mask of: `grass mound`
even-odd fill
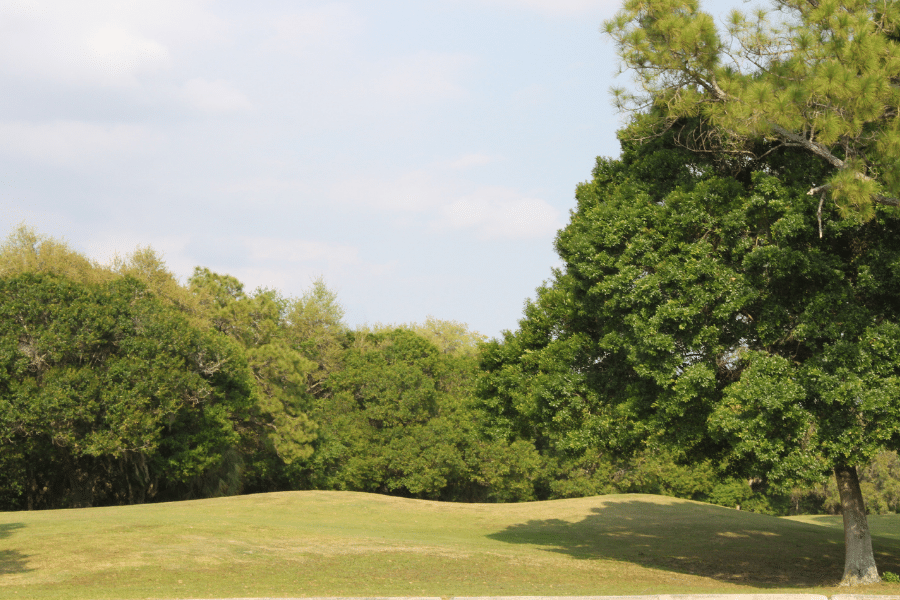
[[[776,518],[673,498],[645,495],[620,495],[520,504],[451,504],[345,492],[287,492],[165,504],[54,511],[0,513],[0,598],[208,598],[302,596],[604,595],[672,593],[727,593],[778,590],[833,594],[843,566],[843,535],[839,517]],[[880,569],[900,573],[900,516],[870,518]],[[863,593],[898,593],[900,585],[878,584]]]

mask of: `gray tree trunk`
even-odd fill
[[[840,585],[847,586],[876,583],[880,581],[874,557],[870,532],[868,527],[865,508],[856,468],[851,466],[837,466],[834,470],[840,497],[845,539],[845,569]]]

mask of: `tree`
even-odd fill
[[[234,277],[215,273],[205,268],[197,267],[189,281],[190,288],[212,328],[234,340],[240,347],[252,372],[255,403],[239,427],[244,441],[245,479],[252,491],[270,491],[290,487],[286,471],[292,465],[306,460],[312,453],[316,427],[307,414],[311,406],[311,396],[307,390],[307,380],[317,369],[317,365],[303,355],[291,335],[289,313],[296,312],[293,303],[272,290],[260,289],[250,295],[244,293],[242,284]]]
[[[197,310],[193,297],[187,289],[180,285],[172,272],[168,270],[160,255],[150,247],[139,247],[129,254],[115,256],[109,265],[104,265],[87,258],[70,247],[65,241],[38,234],[35,230],[21,224],[11,233],[0,247],[0,277],[10,277],[26,273],[46,273],[56,275],[77,283],[102,283],[129,276],[141,281],[157,298],[176,307],[196,325],[202,325],[193,318]]]
[[[875,218],[875,205],[900,207],[900,31],[900,5],[890,0],[775,0],[777,15],[760,11],[750,18],[734,10],[726,27],[731,39],[723,40],[710,16],[700,11],[697,0],[628,0],[616,17],[606,23],[605,29],[616,41],[623,68],[634,70],[638,94],[615,90],[618,106],[646,112],[650,107],[655,118],[634,135],[642,138],[679,124],[677,141],[696,150],[729,154],[747,160],[757,159],[776,148],[790,147],[804,150],[830,167],[805,192],[821,198],[817,209],[821,237],[822,205],[828,193],[842,214],[864,220]],[[687,122],[679,119],[697,116],[702,120]]]
[[[343,321],[344,311],[337,299],[337,294],[328,288],[323,278],[318,278],[313,283],[312,287],[299,298],[292,301],[286,311],[285,318],[286,334],[294,347],[308,360],[315,364],[315,369],[307,375],[307,389],[310,394],[321,396],[326,393],[322,386],[329,374],[339,369],[347,326]]]
[[[810,183],[823,176],[828,166],[795,148],[779,148],[766,157],[765,170],[722,175],[720,159],[686,150],[677,140],[682,123],[650,141],[634,142],[640,120],[624,133],[622,160],[598,159],[592,180],[577,187],[577,207],[555,243],[564,265],[527,306],[519,331],[488,347],[482,363],[488,375],[479,392],[496,428],[513,431],[531,427],[574,447],[598,447],[624,454],[658,447],[671,449],[684,464],[710,459],[722,473],[756,480],[772,489],[788,490],[833,475],[840,491],[846,543],[845,585],[878,580],[855,466],[868,464],[882,450],[900,446],[900,364],[895,360],[900,347],[900,248],[896,243],[900,223],[878,207],[870,221],[833,220],[824,239],[814,234],[816,199],[807,195]]]
[[[355,330],[360,333],[387,333],[399,328],[413,332],[434,344],[442,354],[448,354],[458,356],[477,357],[479,350],[479,345],[488,339],[487,337],[475,331],[470,330],[467,324],[456,321],[439,319],[429,315],[423,323],[384,324],[364,325],[359,327]]]
[[[40,235],[35,230],[24,225],[21,225],[12,231],[0,248],[0,277],[7,278],[26,273],[49,273],[63,277],[73,281],[97,283],[111,281],[116,276],[109,270],[104,268],[73,250],[66,242]]]
[[[28,273],[0,279],[0,450],[15,476],[5,482],[22,508],[69,507],[141,502],[151,498],[175,499],[222,491],[235,476],[221,468],[237,438],[233,425],[252,404],[249,370],[237,348],[224,337],[193,328],[179,311],[156,298],[139,282],[129,276],[104,283],[84,283],[45,273]]]
[[[442,352],[427,339],[405,328],[377,333],[349,332],[346,337],[346,353],[342,360],[343,368],[327,377],[328,394],[317,399],[313,418],[320,424],[320,438],[310,464],[309,481],[313,488],[365,491],[439,500],[472,501],[498,500],[507,501],[533,498],[532,473],[539,468],[539,459],[526,441],[513,444],[483,441],[476,427],[476,415],[469,403],[477,367],[474,357]]]

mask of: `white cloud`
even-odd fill
[[[3,2],[0,6],[0,70],[27,78],[67,83],[124,87],[137,85],[140,74],[172,66],[173,57],[172,46],[222,34],[225,25],[205,9],[203,0],[155,0],[151,2],[123,2],[119,0],[45,0],[26,2]]]
[[[246,110],[252,108],[251,102],[243,93],[228,82],[223,80],[211,81],[198,78],[186,82],[182,89],[183,96],[187,102],[195,108],[205,112],[222,113]]]
[[[249,251],[250,258],[257,260],[270,262],[274,261],[298,263],[316,261],[325,261],[340,264],[354,264],[359,262],[358,249],[351,246],[313,241],[299,240],[287,240],[256,237],[258,238],[248,238],[244,242]]]
[[[92,30],[84,39],[83,44],[88,53],[85,59],[97,67],[97,69],[114,77],[131,75],[142,70],[158,68],[164,65],[169,55],[168,49],[162,44],[121,25],[115,24],[104,24]]]
[[[575,15],[595,12],[599,9],[603,12],[611,12],[619,8],[622,3],[618,0],[477,0],[478,3],[489,3],[514,8],[521,8],[556,15]],[[463,0],[472,4],[470,0]]]
[[[442,184],[426,171],[416,170],[402,175],[392,180],[386,180],[371,178],[358,178],[340,182],[332,187],[331,194],[334,199],[342,203],[369,209],[418,213],[434,208],[445,202],[449,194],[447,186]]]
[[[559,227],[559,215],[556,209],[543,200],[522,195],[514,190],[502,187],[487,187],[463,197],[441,208],[441,217],[432,224],[439,229],[472,229],[482,238],[489,239],[504,238],[521,239],[545,237],[553,234]]]
[[[283,178],[267,176],[258,176],[254,177],[219,180],[212,184],[212,188],[218,193],[239,197],[258,205],[262,205],[283,198],[294,204],[297,197],[316,195],[320,190],[311,185],[308,180],[295,178]],[[270,158],[268,164],[276,168],[283,168],[287,165],[287,161],[278,160]]]
[[[271,268],[259,266],[224,269],[218,269],[210,267],[214,271],[225,273],[238,279],[244,286],[244,292],[252,292],[261,288],[273,289],[288,295],[297,287],[298,273],[294,270]],[[311,275],[307,274],[307,279]]]
[[[0,17],[8,18],[15,17],[32,17],[39,16],[46,13],[47,9],[46,3],[35,0],[26,0],[10,1],[6,0],[0,4]]]
[[[558,211],[544,200],[521,193],[511,188],[499,186],[484,187],[469,193],[461,192],[459,183],[424,170],[417,170],[391,180],[369,179],[360,178],[341,183],[333,187],[330,195],[333,200],[356,207],[361,210],[388,212],[408,215],[421,215],[432,228],[439,231],[466,229],[485,239],[507,238],[512,239],[539,238],[551,235],[560,227]],[[461,169],[471,164],[482,164],[488,159],[487,155],[469,155],[446,164],[458,163]],[[422,222],[405,218],[403,224],[417,226]]]
[[[363,19],[347,4],[328,4],[320,7],[299,10],[288,14],[279,15],[271,24],[274,33],[269,36],[263,48],[300,56],[304,56],[317,51],[335,51],[346,50],[350,42],[363,28]]]
[[[0,148],[0,154],[71,168],[79,168],[125,155],[151,150],[157,146],[162,137],[142,127],[130,125],[100,125],[76,121],[60,121],[36,124],[19,121],[0,122],[0,138],[5,142]]]
[[[373,94],[387,101],[428,102],[438,100],[465,98],[468,94],[458,81],[462,72],[474,62],[474,57],[462,54],[432,53],[421,53],[382,64],[375,72],[371,79],[363,84],[363,94]]]
[[[232,269],[231,273],[245,283],[248,290],[260,287],[271,287],[290,294],[298,295],[308,288],[314,279],[327,273],[329,286],[334,286],[337,280],[358,281],[366,278],[385,276],[398,268],[396,259],[380,264],[361,259],[357,247],[343,244],[305,240],[295,240],[264,237],[242,239],[250,264],[239,269]]]
[[[464,155],[445,164],[447,167],[454,170],[462,170],[474,167],[485,166],[501,159],[496,156],[478,153]]]

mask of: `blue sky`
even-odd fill
[[[596,155],[619,155],[615,132],[621,121],[609,102],[608,88],[628,82],[626,76],[615,80],[614,46],[599,33],[600,24],[615,12],[618,2],[578,0],[280,1],[136,0],[0,0],[0,227],[4,235],[23,222],[101,261],[150,244],[183,281],[197,264],[238,277],[250,290],[261,285],[299,296],[318,275],[337,292],[350,324],[422,321],[427,315],[460,321],[491,337],[516,326],[524,302],[558,262],[551,243],[574,205],[574,186],[589,178]],[[730,3],[720,0],[710,10],[720,14]]]

